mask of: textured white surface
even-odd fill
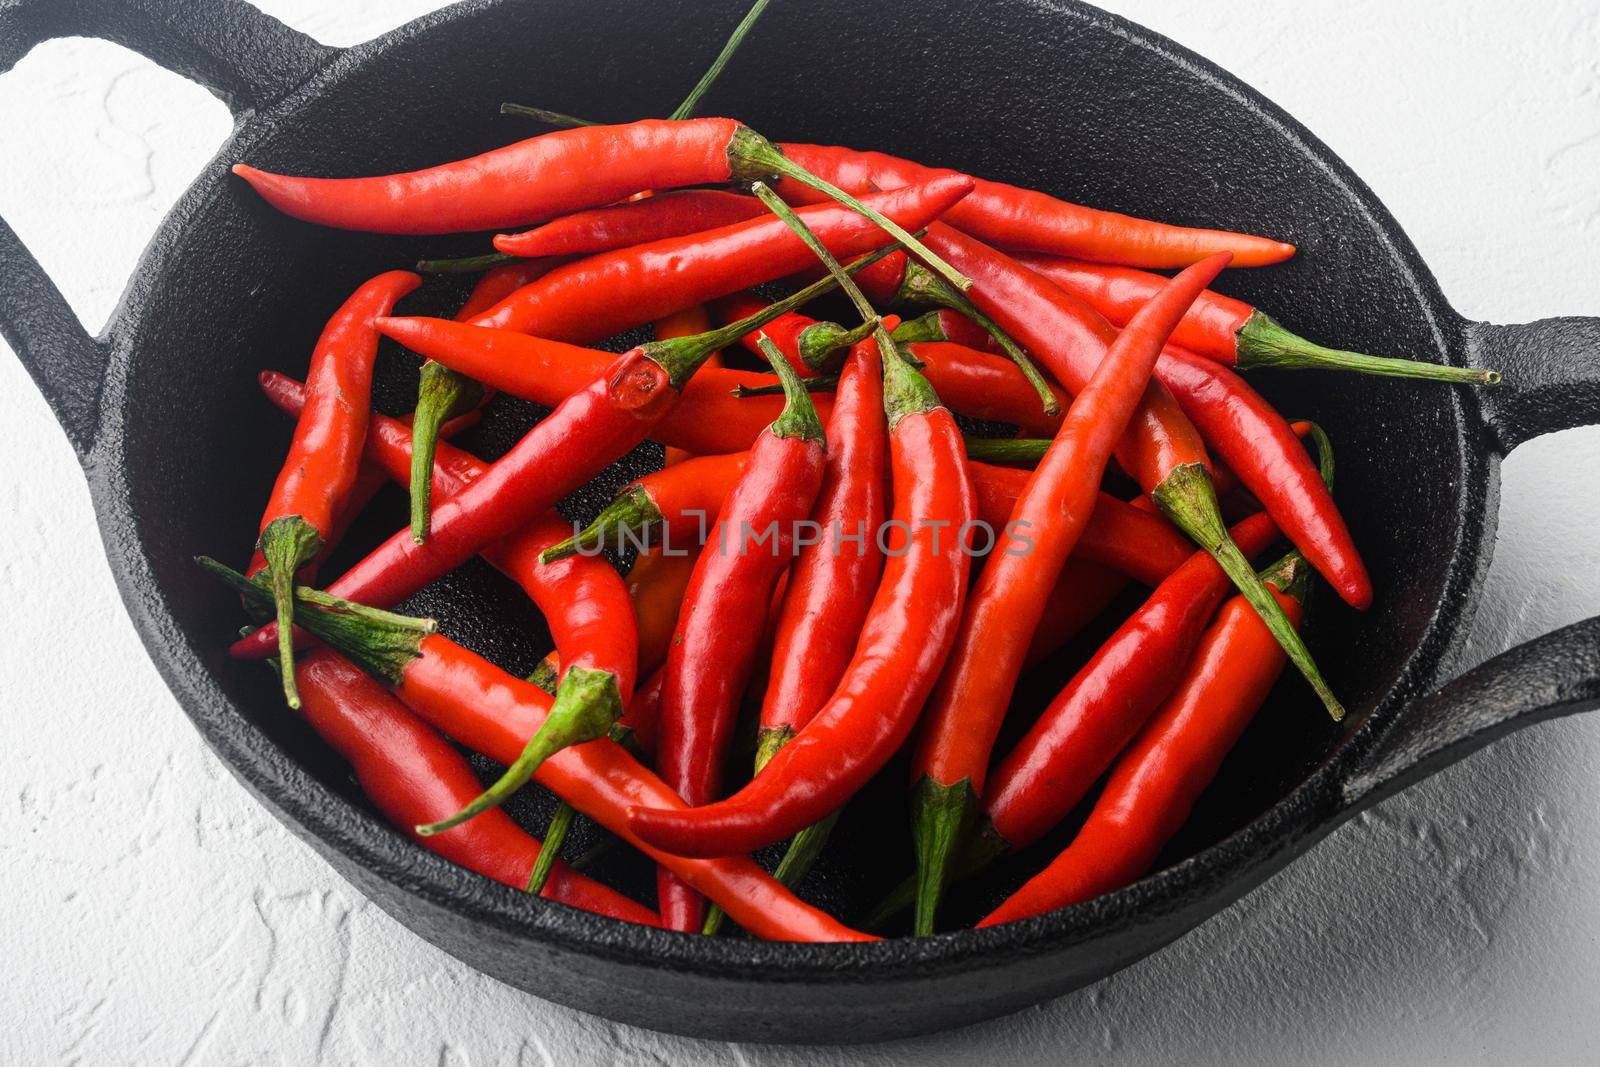
[[[363,901],[252,802],[205,750],[146,659],[117,601],[73,455],[16,361],[0,357],[0,393],[11,402],[0,484],[0,591],[13,631],[0,650],[6,744],[0,747],[0,940],[7,963],[0,984],[0,1058],[3,1062],[560,1064],[592,1061],[732,1064],[1128,1061],[1576,1060],[1593,1058],[1600,976],[1600,722],[1563,721],[1505,741],[1348,826],[1273,882],[1167,951],[1085,992],[996,1023],[907,1043],[826,1052],[712,1045],[618,1027],[503,988],[432,950]],[[1210,0],[1205,4],[1112,0],[1106,6],[1178,39],[1259,86],[1338,150],[1393,209],[1464,314],[1506,321],[1600,310],[1593,264],[1600,259],[1600,4],[1593,0],[1362,0]],[[112,45],[75,40],[43,46],[0,82],[0,206],[93,329],[103,324],[154,225],[228,132],[227,112],[205,92]],[[1469,654],[1474,660],[1600,610],[1600,430],[1535,441],[1506,463],[1500,546]],[[435,0],[259,0],[269,12],[331,44],[353,44],[439,5]]]

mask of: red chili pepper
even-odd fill
[[[676,810],[641,803],[630,812],[630,824],[641,837],[677,852],[704,855],[744,852],[795,834],[840,808],[904,743],[948,653],[962,611],[970,561],[961,544],[974,515],[973,495],[966,475],[961,439],[953,419],[920,375],[902,359],[885,360],[885,408],[888,419],[895,503],[886,566],[852,661],[830,701],[765,767],[750,784],[728,799],[704,807]]]
[[[950,215],[950,224],[988,243],[1006,249],[1024,249],[1102,262],[1161,269],[1183,268],[1221,251],[1233,252],[1236,267],[1271,265],[1294,256],[1295,246],[1251,235],[1169,225],[1079,206],[1032,190],[980,179],[970,199]],[[831,146],[784,143],[779,147],[790,160],[841,187],[892,189],[958,172],[925,166],[885,154]],[[816,194],[787,180],[778,189],[791,201],[811,202]]]
[[[1312,459],[1282,416],[1238,375],[1214,362],[1169,348],[1162,358],[1158,373],[1173,390],[1187,416],[1215,446],[1246,489],[1260,500],[1285,534],[1349,605],[1363,611],[1372,604],[1372,584],[1345,524]]]
[[[765,208],[751,196],[720,190],[684,190],[653,195],[644,199],[576,212],[521,233],[496,236],[493,244],[501,253],[522,257],[561,255],[589,255],[719,228],[765,215]]]
[[[637,192],[758,177],[767,172],[736,174],[727,151],[739,127],[732,119],[704,118],[683,122],[645,120],[618,126],[595,126],[547,133],[464,160],[413,172],[366,178],[306,178],[273,174],[239,163],[232,169],[277,209],[302,220],[339,228],[401,234],[433,234],[501,229],[532,224],[623,199]]]
[[[779,354],[773,362],[786,384],[787,400],[783,414],[757,442],[692,575],[668,656],[661,703],[657,768],[663,779],[690,805],[705,804],[716,797],[739,703],[753,670],[762,630],[751,621],[767,617],[775,582],[794,557],[796,525],[808,518],[822,483],[827,449],[822,426],[802,384]],[[664,870],[658,882],[658,900],[667,928],[688,931],[698,930],[705,918],[703,900],[672,872]]]
[[[1241,370],[1263,367],[1342,370],[1379,375],[1487,385],[1500,381],[1498,372],[1382,357],[1326,348],[1291,333],[1265,313],[1240,300],[1210,291],[1202,295],[1173,334],[1172,344]],[[1020,252],[1014,258],[1094,308],[1114,324],[1122,327],[1166,280],[1159,275],[1131,268]]]
[[[405,618],[301,587],[297,589],[298,615],[306,629],[391,689],[416,714],[454,740],[499,762],[513,762],[527,739],[537,733],[551,713],[551,698],[536,686],[504,672],[476,654],[435,633],[431,621]],[[859,941],[871,939],[796,898],[745,856],[700,860],[671,855],[646,845],[630,830],[627,811],[634,806],[680,808],[681,798],[616,743],[604,738],[563,750],[539,767],[539,783],[657,862],[671,868],[697,890],[720,904],[745,930],[765,939],[803,941]],[[268,593],[225,566],[204,558],[201,565],[257,604],[271,601]]]
[[[534,224],[582,209],[615,203],[639,192],[782,175],[818,191],[870,219],[898,241],[926,256],[959,289],[969,284],[903,228],[853,196],[795,165],[764,137],[730,119],[700,118],[681,121],[643,120],[618,126],[595,125],[549,133],[466,159],[423,170],[375,177],[338,179],[289,177],[237,164],[232,169],[271,204],[292,217],[339,228],[403,234],[465,232]]]
[[[622,703],[626,704],[632,692],[637,658],[637,641],[630,599],[620,577],[602,558],[584,557],[541,566],[540,553],[568,536],[572,524],[551,510],[501,541],[483,549],[485,559],[519,584],[545,617],[562,664],[613,674]],[[401,485],[408,481],[412,451],[412,434],[402,421],[374,414],[368,433],[364,458]],[[442,497],[453,496],[484,475],[491,465],[460,449],[441,443],[433,475],[434,486]],[[269,395],[292,414],[303,402],[304,388],[286,376],[261,376]]]
[[[917,846],[919,888],[914,931],[920,936],[932,933],[935,914],[963,830],[982,795],[989,758],[1048,595],[1091,518],[1111,453],[1148,393],[1151,374],[1175,322],[1232,257],[1225,252],[1186,269],[1147,305],[1110,347],[1092,377],[1075,397],[1051,446],[1024,488],[968,601],[954,647],[928,707],[913,760],[913,834]]]
[[[380,321],[379,330],[410,349],[511,394],[550,407],[556,407],[602,374],[617,359],[613,354],[501,330],[474,327],[427,318],[391,318]],[[783,397],[763,395],[742,400],[734,397],[735,390],[766,387],[777,382],[771,374],[712,367],[698,372],[684,385],[677,403],[648,433],[653,440],[701,456],[748,449],[782,409]],[[830,417],[832,398],[819,394],[813,399],[823,419]]]
[[[881,358],[874,338],[857,342],[839,379],[833,416],[828,426],[828,452],[823,484],[811,517],[815,541],[798,552],[776,610],[758,736],[755,770],[758,775],[769,759],[825,706],[851,661],[878,584],[884,558],[877,538],[887,513],[887,441],[883,403]],[[792,888],[804,877],[830,834],[837,812],[795,835],[774,875]],[[718,933],[720,913],[714,910],[701,931],[709,936]],[[892,318],[883,324],[889,330],[897,321]]]
[[[984,926],[1013,921],[1096,897],[1134,881],[1154,863],[1160,851],[1185,822],[1199,796],[1216,775],[1224,758],[1266,699],[1287,660],[1247,600],[1237,596],[1228,602],[1201,640],[1175,689],[1119,758],[1095,807],[1069,847],[978,924]],[[1298,625],[1309,571],[1296,552],[1268,572],[1267,578],[1290,620]]]
[[[370,410],[371,379],[379,341],[372,320],[391,311],[395,302],[418,286],[421,278],[408,272],[392,271],[373,278],[355,291],[327,322],[310,359],[308,404],[297,422],[289,450],[261,519],[258,546],[247,573],[252,577],[266,570],[284,636],[277,642],[284,692],[290,707],[299,707],[289,626],[293,616],[293,588],[297,573],[320,553],[356,485]]]
[[[873,339],[856,343],[840,380],[828,433],[827,465],[812,520],[817,540],[800,551],[789,573],[773,643],[771,677],[762,703],[756,771],[824,706],[847,669],[872,602],[884,559],[877,538],[887,513],[887,449],[880,354]]]
[[[1200,551],[1171,575],[1062,690],[1016,747],[997,764],[985,794],[985,809],[997,837],[1013,850],[1035,842],[1068,814],[1174,688],[1195,645],[1228,589],[1228,578],[1208,554]],[[1234,527],[1235,541],[1247,556],[1258,554],[1280,535],[1269,516],[1257,515]]]
[[[759,218],[726,227],[599,254],[559,267],[476,318],[473,324],[536,334],[542,337],[573,342],[596,341],[678,310],[794,273],[814,261],[811,253],[780,219]],[[921,230],[971,191],[971,181],[954,178],[865,197],[863,202],[904,227]],[[848,208],[827,204],[804,209],[803,217],[832,253],[847,257],[877,248],[884,236],[876,225]]]
[[[642,441],[676,401],[684,385],[705,357],[761,323],[748,320],[695,337],[647,343],[616,357],[606,374],[565,400],[476,481],[435,509],[433,536],[419,546],[405,529],[395,534],[328,588],[333,595],[376,606],[391,606],[461,564],[482,548],[528,523]],[[271,623],[234,645],[233,655],[254,659],[270,653],[278,636]],[[763,315],[775,317],[831,286],[831,280],[772,305]]]
[[[1049,415],[1042,409],[1035,389],[1009,359],[958,344],[931,342],[908,345],[911,355],[922,363],[923,372],[951,409],[971,417],[1015,424],[1026,434],[1054,435],[1061,423],[1061,415]],[[1062,411],[1070,402],[1070,397],[1057,389],[1055,394]]]
[[[1165,356],[1157,362],[1156,375],[1117,451],[1119,462],[1169,518],[1202,547],[1212,552],[1242,594],[1249,598],[1336,721],[1345,713],[1303,642],[1261,580],[1228,537],[1199,434],[1167,386],[1174,359]],[[1079,391],[1116,335],[1116,329],[1094,310],[1012,259],[939,222],[928,228],[928,242],[976,279],[970,298],[1035,353],[1069,391]],[[1337,545],[1344,575],[1365,573],[1331,496],[1321,485],[1305,485],[1303,497],[1262,480],[1265,507],[1288,528],[1320,531],[1315,543],[1295,541],[1315,564],[1326,562],[1311,554],[1319,549]],[[1267,437],[1231,438],[1215,442],[1230,449],[1229,462],[1243,479],[1246,463],[1263,469],[1306,461],[1301,449]],[[1186,388],[1185,382],[1172,378],[1173,388]]]
[[[419,373],[418,397],[413,424],[416,447],[409,479],[411,532],[419,542],[426,539],[431,527],[431,499],[430,476],[441,425],[447,419],[482,406],[492,395],[478,383],[432,361],[425,361]],[[459,321],[469,321],[514,292],[547,273],[561,262],[555,258],[511,264],[486,271],[455,318]]]
[[[525,886],[542,846],[501,811],[445,834],[424,838],[414,833],[414,826],[452,812],[479,792],[479,781],[460,753],[359,668],[326,648],[307,654],[296,670],[305,718],[323,739],[349,762],[364,792],[388,821],[420,844],[460,866],[519,889]],[[557,861],[541,895],[595,913],[645,925],[660,926],[657,914]]]

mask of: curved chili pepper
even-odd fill
[[[388,687],[417,715],[457,742],[499,762],[513,762],[528,738],[537,732],[551,713],[551,698],[536,686],[509,674],[469,650],[433,632],[433,621],[412,619],[351,602],[303,586],[296,589],[298,619],[307,630]],[[871,939],[799,900],[748,858],[729,856],[704,861],[673,855],[644,844],[630,829],[626,812],[634,806],[677,808],[683,805],[676,793],[617,744],[605,738],[563,750],[542,765],[536,777],[540,784],[657,862],[668,867],[723,908],[746,930],[765,939],[801,941],[859,941]],[[199,565],[257,604],[270,604],[270,594],[226,566],[202,557]]]
[[[409,480],[411,532],[418,542],[425,540],[430,530],[431,516],[431,491],[430,478],[440,427],[445,420],[478,408],[489,399],[489,394],[480,384],[430,360],[425,360],[419,372],[418,396],[413,423],[416,446]],[[559,265],[560,260],[548,259],[506,265],[486,272],[475,286],[466,303],[456,315],[457,321],[468,321]]]
[[[1285,534],[1349,605],[1363,611],[1372,604],[1372,584],[1343,520],[1313,460],[1285,419],[1241,377],[1215,362],[1171,349],[1162,356],[1159,372],[1173,390],[1187,416],[1215,446],[1245,489],[1261,501]]]
[[[796,549],[795,527],[809,516],[822,483],[827,450],[822,425],[803,386],[780,354],[771,357],[789,393],[784,411],[751,451],[745,471],[730,494],[718,523],[693,572],[668,656],[661,703],[657,765],[663,780],[692,806],[713,800],[720,783],[737,707],[754,667],[761,631],[751,620],[766,617],[779,574],[788,567]],[[698,930],[705,918],[702,899],[669,870],[658,880],[658,900],[668,929]]]
[[[639,200],[576,212],[521,233],[498,235],[493,242],[499,252],[523,258],[556,255],[589,255],[664,239],[716,229],[765,215],[765,207],[748,195],[718,190],[685,190],[658,194]]]
[[[372,322],[420,284],[420,277],[407,271],[392,271],[377,276],[359,287],[330,318],[313,350],[308,377],[308,402],[297,422],[288,453],[269,498],[259,526],[259,541],[247,572],[252,578],[264,572],[274,594],[276,616],[284,633],[277,646],[285,697],[291,707],[298,707],[290,625],[293,615],[293,588],[298,571],[320,554],[356,484],[370,411],[371,380],[379,339]]]
[[[828,426],[828,452],[823,484],[811,516],[813,541],[798,552],[777,610],[757,739],[755,773],[824,707],[850,663],[877,588],[884,557],[877,538],[886,515],[887,446],[882,395],[881,361],[875,338],[857,342],[840,377],[833,417]],[[840,812],[835,812],[795,835],[774,873],[783,884],[793,887],[805,876],[822,849]],[[712,909],[701,932],[713,937],[720,929],[721,909]]]
[[[638,805],[628,814],[639,837],[679,853],[710,855],[744,852],[792,835],[834,812],[882,766],[906,739],[954,640],[967,585],[969,558],[960,543],[975,512],[960,436],[954,422],[920,374],[899,358],[885,360],[884,402],[888,421],[895,502],[886,566],[852,661],[828,704],[742,790],[726,800],[703,807],[670,810],[654,805]]]
[[[1052,444],[1022,492],[966,606],[954,648],[930,702],[913,759],[913,833],[917,848],[919,887],[914,931],[918,936],[932,934],[935,914],[961,835],[981,797],[990,755],[1049,593],[1090,520],[1112,452],[1144,398],[1162,348],[1183,312],[1232,258],[1225,252],[1186,269],[1162,290],[1111,345],[1088,383],[1077,393]]]
[[[1499,372],[1368,355],[1327,348],[1293,334],[1265,313],[1240,300],[1209,291],[1202,295],[1173,334],[1172,344],[1240,370],[1262,367],[1339,370],[1384,376],[1491,385],[1502,380]],[[1123,326],[1166,280],[1159,275],[1131,268],[1018,252],[1017,261],[1053,281],[1064,290],[1093,307],[1115,325]]]
[[[376,606],[390,606],[463,563],[479,550],[535,518],[642,441],[676,401],[684,385],[707,356],[762,323],[759,317],[690,338],[648,342],[616,357],[606,373],[566,399],[477,480],[434,510],[434,535],[419,546],[406,530],[400,530],[328,588],[333,595]],[[277,638],[276,625],[270,624],[233,646],[233,655],[256,659],[270,652]],[[831,279],[770,306],[762,315],[775,317],[833,285]]]
[[[849,330],[835,323],[816,320],[798,312],[791,312],[739,340],[751,354],[762,356],[758,340],[763,336],[768,337],[803,378],[833,370],[854,345],[870,336],[874,327],[865,322]],[[721,321],[730,321],[747,316],[765,302],[752,291],[736,292],[713,303],[713,307]]]
[[[313,178],[279,175],[237,163],[232,169],[278,210],[302,220],[338,228],[400,234],[435,234],[500,229],[536,223],[580,210],[618,201],[642,190],[674,188],[763,175],[734,173],[728,149],[739,126],[731,119],[705,118],[684,122],[656,120],[551,132],[460,161],[418,171],[365,178]]]
[[[796,272],[814,261],[810,252],[780,219],[759,218],[725,227],[600,254],[561,266],[479,316],[473,324],[536,334],[551,339],[578,342],[598,340],[681,309]],[[884,216],[911,229],[922,229],[970,192],[971,180],[950,179],[866,197],[865,201]],[[803,209],[806,221],[830,250],[843,257],[873,250],[883,239],[878,226],[847,208],[826,204]]]
[[[1287,661],[1273,636],[1243,596],[1228,601],[1200,641],[1175,689],[1117,761],[1106,786],[1088,818],[1068,848],[981,921],[979,927],[1013,921],[1096,897],[1134,881],[1150,867],[1163,847],[1186,820],[1197,799],[1216,774],[1224,758],[1267,697]],[[1309,569],[1295,552],[1264,574],[1291,621],[1299,625]]]
[[[1156,375],[1117,452],[1119,462],[1170,520],[1215,557],[1243,595],[1250,599],[1336,722],[1345,713],[1300,636],[1284,616],[1281,607],[1228,536],[1199,434],[1168,388],[1188,388],[1172,371],[1174,359],[1165,355],[1157,362]],[[970,297],[1028,346],[1070,391],[1079,390],[1116,336],[1115,328],[1091,308],[1008,257],[938,222],[928,228],[928,242],[961,264],[964,271],[981,275]],[[1329,492],[1319,484],[1302,485],[1303,497],[1261,478],[1264,506],[1284,527],[1317,532],[1317,537],[1295,542],[1315,565],[1329,563],[1325,549],[1336,549],[1342,575],[1365,577],[1365,570]],[[1244,479],[1240,466],[1274,469],[1308,462],[1299,446],[1266,435],[1244,439],[1235,436],[1213,442],[1230,449],[1229,462]],[[1341,594],[1359,594],[1359,587],[1346,585]]]
[[[1233,252],[1236,267],[1272,265],[1292,257],[1295,246],[1251,235],[1169,225],[1072,204],[1033,190],[979,179],[972,197],[949,217],[950,224],[992,245],[1009,249],[1024,249],[1089,260],[1158,269],[1184,268],[1221,251]],[[892,189],[958,172],[922,165],[878,152],[858,151],[842,147],[784,143],[779,146],[787,158],[840,187]],[[787,180],[778,187],[786,198],[809,203],[816,194]]]
[[[762,136],[731,119],[701,118],[680,121],[642,120],[627,124],[555,131],[466,159],[418,171],[365,178],[309,178],[278,175],[237,163],[232,169],[278,210],[300,219],[339,228],[401,234],[466,232],[529,225],[579,210],[613,203],[639,192],[781,175],[818,192],[866,218],[902,244],[920,253],[958,289],[971,284],[884,212],[798,166]],[[971,188],[971,178],[949,174]]]
[[[761,708],[756,771],[825,704],[849,665],[884,564],[876,536],[887,514],[887,453],[881,362],[876,344],[870,338],[855,345],[840,380],[829,428],[825,476],[811,519],[817,541],[802,548],[791,568],[773,643],[771,675]]]
[[[1061,416],[1050,414],[1041,408],[1035,391],[1009,359],[955,343],[928,342],[909,344],[909,351],[922,365],[923,372],[951,409],[971,417],[1014,424],[1027,434],[1053,435],[1061,424]],[[1064,410],[1071,398],[1057,388],[1055,392],[1058,405]]]
[[[415,834],[414,826],[457,809],[481,788],[465,757],[357,666],[326,648],[308,654],[296,668],[306,721],[350,764],[363,791],[389,822],[425,847],[456,864],[513,887],[523,888],[541,852],[541,845],[501,812],[445,834],[424,838]],[[557,861],[542,890],[544,897],[599,914],[644,925],[660,926],[657,914]]]
[[[510,394],[555,408],[603,373],[617,357],[611,353],[563,344],[508,331],[474,327],[429,318],[392,318],[379,321],[379,331],[409,348]],[[766,395],[736,400],[734,390],[766,387],[778,381],[770,374],[721,368],[699,370],[684,386],[676,405],[649,430],[650,438],[700,456],[747,450],[783,408],[782,397]],[[813,399],[822,418],[828,418],[833,398],[822,394]]]

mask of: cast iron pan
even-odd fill
[[[1012,1011],[1096,980],[1167,943],[1256,886],[1354,813],[1513,729],[1600,703],[1600,620],[1589,620],[1511,651],[1441,689],[1440,671],[1468,622],[1492,543],[1499,458],[1529,437],[1600,420],[1600,320],[1564,319],[1512,327],[1466,322],[1449,307],[1396,223],[1346,167],[1286,114],[1211,64],[1139,28],[1078,3],[809,0],[775,5],[706,103],[706,113],[733,112],[770,136],[877,148],[1156,218],[1267,233],[1298,242],[1302,254],[1287,266],[1228,274],[1224,287],[1269,308],[1302,333],[1359,350],[1501,368],[1507,382],[1490,393],[1385,380],[1288,374],[1260,381],[1285,412],[1321,419],[1340,446],[1338,494],[1373,573],[1379,600],[1363,617],[1319,595],[1309,640],[1353,714],[1335,729],[1295,681],[1282,685],[1154,876],[1094,902],[1002,928],[856,946],[803,946],[684,936],[628,926],[532,898],[451,866],[396,835],[365,807],[343,768],[282,704],[267,672],[225,659],[239,604],[191,566],[197,552],[243,560],[288,429],[255,392],[259,369],[301,372],[324,318],[364,277],[427,253],[483,248],[481,239],[382,239],[318,229],[277,216],[225,171],[236,159],[291,173],[376,174],[454,159],[534,132],[495,110],[509,98],[611,121],[662,113],[695,81],[746,0],[471,0],[348,51],[324,47],[236,0],[12,0],[0,3],[0,70],[49,37],[89,34],[120,42],[209,87],[235,112],[235,134],[162,225],[102,338],[85,337],[59,293],[9,229],[0,229],[0,327],[49,400],[84,462],[114,574],[152,658],[201,733],[244,784],[351,882],[411,929],[477,968],[537,995],[646,1027],[751,1041],[862,1041],[947,1028]],[[842,821],[837,847],[803,892],[851,919],[908,869],[901,786],[892,773]],[[469,566],[409,605],[511,670],[526,671],[548,645],[537,616],[486,568]],[[950,921],[969,921],[1052,851],[1046,847],[953,900]],[[494,453],[536,413],[504,400],[472,446]],[[393,351],[382,366],[379,406],[405,408],[415,360]],[[646,448],[568,505],[583,514],[658,454]],[[650,872],[619,857],[599,874],[648,901]],[[402,524],[398,496],[352,537],[351,554]],[[435,282],[407,303],[410,311],[450,312],[462,293]],[[550,801],[531,794],[515,812],[537,829]],[[1039,699],[1073,667],[1064,659],[1031,688]]]

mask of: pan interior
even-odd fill
[[[492,4],[354,63],[278,122],[245,134],[239,153],[217,163],[213,193],[182,229],[164,231],[170,270],[143,282],[137,333],[129,338],[123,462],[135,529],[183,637],[214,666],[220,683],[255,725],[324,782],[362,804],[345,769],[281,703],[271,678],[259,667],[231,665],[220,651],[242,620],[233,597],[205,583],[189,562],[197,553],[243,562],[290,429],[258,394],[254,376],[264,368],[301,375],[324,319],[362,279],[421,256],[484,251],[483,237],[382,238],[315,228],[281,218],[220,171],[235,158],[297,174],[366,174],[429,166],[544,131],[526,119],[499,116],[498,103],[513,99],[607,121],[661,114],[674,106],[738,18],[744,0],[669,0],[644,7],[622,0]],[[1153,51],[1111,23],[1035,2],[943,8],[901,3],[775,5],[703,105],[706,114],[729,111],[775,139],[865,146],[1045,190],[1090,205],[1186,224],[1254,231],[1295,241],[1301,255],[1287,266],[1231,273],[1218,286],[1258,304],[1297,332],[1351,349],[1442,361],[1441,341],[1431,324],[1432,284],[1338,176],[1300,149],[1275,120],[1185,62]],[[1407,658],[1428,629],[1445,587],[1468,487],[1462,466],[1460,409],[1444,386],[1322,374],[1262,374],[1254,381],[1291,418],[1316,418],[1339,449],[1337,496],[1365,555],[1378,601],[1364,616],[1345,609],[1325,586],[1313,595],[1309,641],[1353,715],[1347,730],[1391,690]],[[1298,784],[1340,736],[1297,680],[1283,682],[1204,799],[1164,863],[1194,853],[1245,825]],[[893,767],[856,802],[803,894],[850,919],[909,870],[900,767]],[[445,632],[519,674],[549,649],[539,616],[509,583],[476,561],[405,606],[438,617]],[[948,919],[966,922],[1055,851],[1049,844],[955,897]],[[499,398],[484,426],[462,439],[494,456],[541,413],[531,406]],[[566,505],[574,516],[591,515],[629,477],[659,462],[659,450],[645,446]],[[386,349],[378,387],[378,407],[399,414],[409,408],[414,390],[415,359]],[[401,496],[391,489],[349,537],[345,562],[403,524]],[[1072,648],[1027,680],[1021,704],[1036,709],[1068,677],[1085,650]],[[412,313],[450,315],[464,297],[466,281],[433,280],[402,307]],[[651,900],[651,872],[618,856],[597,869],[622,889]],[[512,809],[539,833],[552,801],[532,789]]]

